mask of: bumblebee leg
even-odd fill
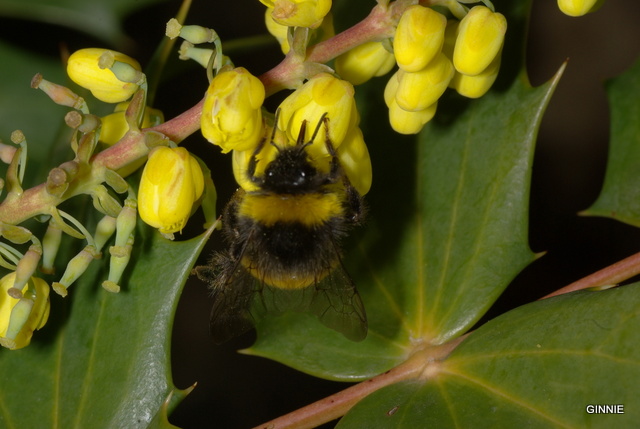
[[[330,171],[329,174],[330,183],[336,183],[342,174],[343,176],[342,171],[336,151],[331,140],[329,136],[329,118],[327,118],[325,113],[322,118],[321,121],[324,126],[325,130],[325,145],[328,153],[331,157]],[[317,128],[316,131],[317,134]]]
[[[266,140],[264,137],[258,144],[251,157],[248,163],[246,173],[249,180],[253,183],[259,183],[260,179],[255,176],[255,172],[257,164],[257,156],[264,147]]]

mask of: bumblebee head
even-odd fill
[[[283,194],[298,194],[318,191],[319,188],[331,181],[327,177],[327,175],[320,172],[307,152],[307,148],[314,143],[321,125],[327,122],[326,113],[321,117],[309,141],[305,141],[307,121],[302,122],[295,145],[280,145],[275,142],[276,127],[274,127],[273,133],[269,142],[277,151],[275,158],[267,165],[262,176],[258,177],[253,175],[255,167],[255,153],[253,160],[253,167],[249,168],[250,179],[265,191]],[[276,124],[279,111],[276,111]]]
[[[310,143],[282,148],[278,148],[278,153],[275,159],[266,167],[262,181],[261,187],[268,191],[285,194],[292,194],[309,192],[317,189],[319,173],[309,160],[306,148]]]

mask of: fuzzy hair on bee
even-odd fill
[[[213,340],[219,344],[254,327],[256,318],[265,314],[279,314],[289,311],[307,312],[316,315],[323,324],[341,333],[350,340],[359,341],[365,338],[367,333],[367,320],[363,304],[353,282],[343,266],[340,242],[351,228],[361,223],[364,211],[362,198],[349,181],[341,166],[335,149],[329,138],[329,120],[325,114],[318,123],[310,140],[304,141],[307,122],[303,122],[295,145],[278,146],[274,141],[275,131],[271,138],[262,140],[247,163],[246,175],[257,190],[247,191],[241,188],[236,192],[224,210],[222,218],[223,235],[228,247],[225,251],[215,253],[209,264],[195,269],[196,275],[210,286],[214,300],[210,325]],[[330,157],[329,172],[323,172],[317,168],[306,149],[313,144],[321,126],[325,127],[325,147]],[[257,156],[267,142],[277,149],[276,157],[265,167],[263,175],[256,175]]]

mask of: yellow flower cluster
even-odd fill
[[[385,90],[385,101],[389,109],[390,124],[398,133],[415,134],[435,115],[438,100],[449,86],[464,96],[474,98],[482,96],[494,82],[499,69],[501,52],[507,25],[504,16],[484,6],[474,6],[461,21],[447,20],[444,15],[428,7],[413,5],[406,9],[399,21],[393,42],[394,53],[399,69],[390,79]]]
[[[557,2],[560,10],[567,15],[575,17],[579,17],[596,10],[601,6],[604,0],[558,0]]]
[[[315,141],[321,143],[311,145],[308,151],[318,168],[328,171],[331,158],[324,144],[326,138],[330,139],[345,172],[355,188],[362,194],[368,193],[372,178],[370,158],[359,125],[359,115],[355,105],[353,84],[327,73],[320,73],[312,77],[283,101],[278,108],[278,124],[264,124],[260,107],[264,98],[264,88],[258,79],[241,67],[218,74],[212,81],[206,95],[201,123],[202,134],[211,142],[221,147],[223,152],[233,151],[234,176],[239,185],[247,190],[255,190],[255,185],[247,178],[246,171],[249,162],[261,140],[270,137],[274,126],[279,130],[275,135],[277,145],[296,144],[303,122],[307,123],[304,140],[309,141],[316,126],[325,113],[329,121],[329,135],[326,137],[325,129],[321,126]],[[277,151],[273,145],[265,145],[257,157],[256,174],[260,175],[275,156]],[[220,78],[224,85],[217,83]]]

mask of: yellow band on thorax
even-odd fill
[[[267,226],[272,226],[278,222],[291,223],[296,222],[308,226],[317,226],[336,216],[340,216],[342,209],[338,194],[333,193],[314,193],[298,195],[273,195],[247,194],[240,205],[240,215],[248,217]]]

